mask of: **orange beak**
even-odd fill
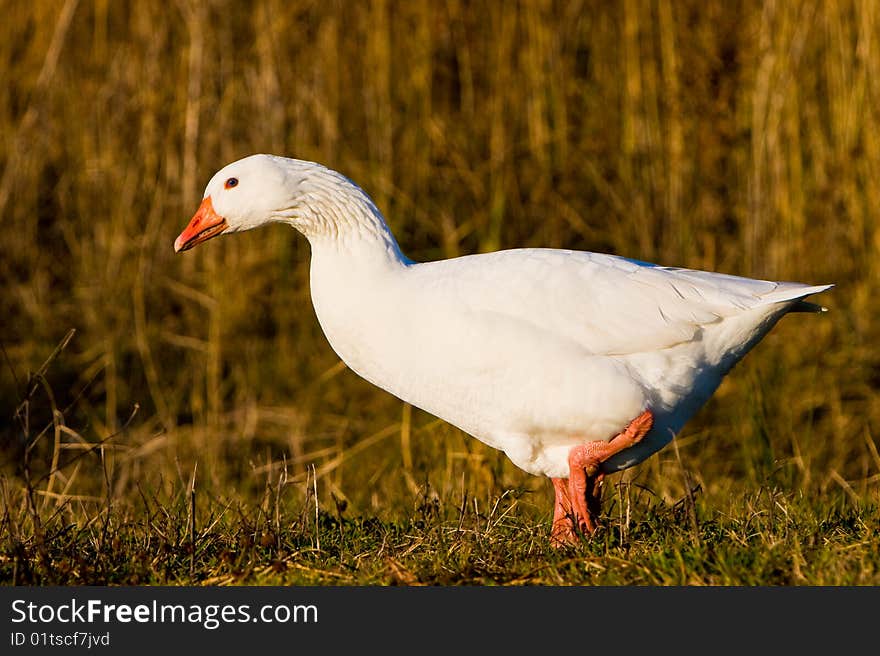
[[[226,219],[216,213],[213,207],[211,197],[207,196],[203,200],[190,222],[177,238],[174,243],[175,252],[181,252],[189,249],[224,232],[228,227]]]

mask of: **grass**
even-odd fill
[[[880,488],[880,331],[878,327],[880,164],[880,13],[871,2],[690,2],[356,3],[297,1],[132,3],[98,0],[37,1],[6,6],[0,36],[0,214],[0,579],[3,583],[609,584],[877,585]],[[576,549],[548,547],[552,489],[472,438],[368,385],[342,366],[321,335],[309,301],[307,244],[290,230],[275,226],[175,257],[170,244],[196,208],[204,184],[219,166],[251,152],[271,152],[320,161],[349,175],[375,197],[409,257],[424,260],[507,247],[548,246],[612,252],[651,261],[758,277],[838,284],[820,300],[832,310],[826,316],[788,316],[737,368],[676,441],[652,459],[608,481],[602,533]]]
[[[480,498],[471,494],[472,481],[463,475],[460,489],[437,489],[428,482],[396,497],[393,512],[357,513],[331,491],[329,508],[317,498],[318,470],[313,466],[299,484],[284,461],[280,467],[264,466],[264,487],[247,498],[240,489],[223,492],[200,482],[197,457],[191,471],[179,468],[174,480],[132,483],[136,493],[119,494],[111,483],[121,477],[108,469],[107,451],[116,438],[91,445],[63,424],[63,414],[56,409],[50,430],[76,438],[75,442],[56,437],[51,469],[39,477],[29,453],[23,455],[25,485],[19,486],[4,478],[2,527],[6,537],[0,557],[0,579],[17,584],[56,585],[246,584],[267,585],[876,585],[880,580],[880,509],[839,478],[839,488],[821,491],[804,486],[785,486],[784,464],[757,484],[744,482],[727,499],[707,499],[700,485],[686,488],[680,499],[667,503],[635,477],[619,481],[606,492],[606,515],[599,533],[575,547],[559,549],[549,546],[549,494],[539,486],[512,488]],[[103,487],[92,496],[70,494],[82,466],[103,470]],[[663,461],[666,475],[693,486],[691,472],[676,471]],[[83,447],[63,465],[62,447],[72,444]]]
[[[0,579],[15,584],[56,585],[874,585],[880,583],[880,510],[873,495],[876,476],[864,480],[860,491],[832,470],[830,487],[810,483],[801,462],[758,458],[749,473],[760,480],[708,481],[684,464],[698,457],[698,437],[680,440],[650,473],[643,466],[609,479],[601,528],[595,536],[574,547],[554,548],[549,545],[550,491],[547,483],[515,472],[498,456],[492,465],[485,462],[495,452],[453,454],[444,477],[419,440],[443,432],[436,419],[414,429],[411,410],[391,429],[363,438],[319,467],[311,463],[302,476],[295,473],[296,459],[247,463],[250,470],[232,490],[216,483],[216,474],[198,471],[206,457],[175,449],[175,475],[147,474],[156,455],[168,449],[155,444],[161,435],[134,446],[135,413],[116,434],[95,443],[65,424],[65,412],[52,405],[51,419],[39,433],[32,429],[43,393],[51,405],[56,397],[47,381],[51,360],[33,378],[32,393],[15,414],[20,427],[36,433],[19,456],[20,478],[2,480],[4,544],[0,553]],[[382,467],[370,473],[373,511],[366,511],[343,495],[339,472],[346,457],[362,465],[373,460],[380,441],[398,437],[411,445],[411,466]],[[461,469],[452,464],[456,455],[479,464]],[[665,485],[665,495],[641,481],[654,480]],[[502,481],[479,480],[489,467]],[[95,486],[88,495],[71,492],[89,482]],[[395,482],[400,486],[391,499],[383,497]],[[329,487],[329,500],[317,491]],[[880,460],[869,441],[876,467]],[[52,354],[58,358],[67,339]]]
[[[750,585],[876,585],[880,579],[880,560],[877,555],[878,509],[855,506],[840,496],[817,502],[813,497],[764,487],[721,511],[697,504],[695,525],[686,521],[684,503],[669,505],[640,499],[626,505],[626,518],[609,517],[602,531],[589,542],[575,548],[555,549],[548,546],[546,521],[536,523],[532,513],[522,512],[522,493],[506,493],[481,504],[465,496],[459,499],[414,498],[412,509],[397,519],[350,515],[339,504],[332,510],[277,500],[284,490],[267,490],[266,503],[257,506],[227,499],[205,498],[193,533],[187,530],[193,514],[186,493],[164,498],[143,496],[140,507],[123,510],[108,508],[82,524],[59,519],[45,523],[34,539],[21,539],[12,531],[16,546],[5,553],[1,569],[5,579],[21,584],[208,585]],[[632,487],[624,485],[619,494],[636,496]]]

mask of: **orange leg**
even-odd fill
[[[590,535],[597,529],[596,521],[601,510],[601,489],[604,473],[600,470],[601,464],[613,456],[640,442],[653,426],[653,415],[650,410],[645,410],[620,433],[608,441],[594,441],[573,447],[569,453],[569,479],[552,478],[556,498],[551,538],[554,545],[577,544],[580,535]]]

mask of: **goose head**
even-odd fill
[[[316,240],[339,242],[362,240],[371,236],[397,247],[376,205],[359,187],[346,177],[317,163],[265,154],[255,154],[228,164],[217,172],[207,184],[201,204],[189,223],[173,243],[176,252],[185,251],[216,236],[248,230],[276,222],[288,223],[301,232],[314,244]]]
[[[189,223],[175,241],[174,246],[176,253],[187,250],[218,235],[248,230],[278,220],[278,213],[291,205],[291,198],[285,168],[275,161],[274,156],[259,154],[247,157],[227,165],[216,173],[207,184],[201,204]]]

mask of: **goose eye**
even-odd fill
[[[232,188],[237,186],[239,182],[237,178],[234,177],[228,178],[225,183],[225,188],[228,189]]]

